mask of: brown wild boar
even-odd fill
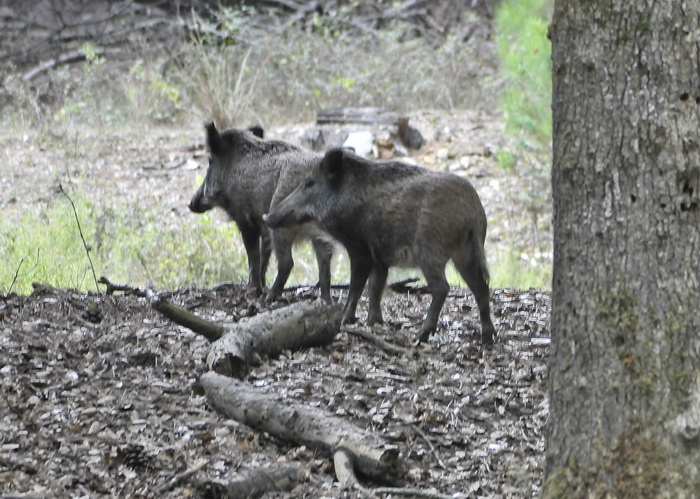
[[[357,303],[369,277],[369,325],[382,322],[381,297],[386,284],[388,269],[393,266],[420,267],[431,289],[432,301],[426,318],[417,336],[417,342],[425,341],[436,329],[438,317],[449,290],[444,270],[450,258],[476,297],[480,315],[483,345],[494,342],[495,329],[490,316],[488,274],[484,248],[487,224],[484,210],[476,191],[468,181],[456,175],[438,172],[398,161],[378,162],[364,159],[346,150],[334,149],[329,151],[306,179],[285,199],[262,219],[274,229],[315,221],[346,248],[350,258],[351,272],[349,295],[344,309],[343,322],[354,322]]]
[[[212,122],[206,126],[208,147],[210,156],[208,169],[204,180],[189,203],[190,211],[202,213],[218,206],[222,208],[238,226],[247,253],[249,270],[249,285],[262,292],[265,285],[265,275],[272,249],[274,249],[278,265],[277,276],[266,298],[270,302],[282,292],[293,266],[292,243],[302,238],[310,238],[318,263],[321,297],[330,303],[330,264],[333,248],[332,239],[313,223],[271,231],[262,221],[262,216],[288,195],[310,172],[321,160],[322,156],[282,141],[264,140],[262,129],[257,127],[246,130],[228,130],[220,134]]]

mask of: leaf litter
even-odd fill
[[[0,298],[0,366],[3,406],[0,416],[0,492],[59,497],[192,497],[198,482],[232,479],[238,470],[255,469],[291,460],[308,466],[308,477],[288,497],[354,497],[336,483],[330,461],[312,449],[300,448],[227,419],[209,409],[196,381],[204,371],[208,341],[184,328],[170,323],[149,307],[148,299],[130,295],[105,296],[40,286],[29,296],[6,295]],[[539,495],[543,471],[544,427],[548,412],[546,389],[550,294],[540,291],[493,290],[492,298],[494,321],[500,336],[493,349],[481,349],[478,332],[464,323],[479,323],[472,295],[455,288],[446,301],[438,333],[408,356],[392,356],[361,339],[342,332],[330,346],[291,353],[266,361],[248,375],[247,382],[261,390],[341,416],[399,446],[409,486],[465,497],[525,497]],[[232,322],[254,310],[266,310],[240,285],[175,291],[170,300],[207,318]],[[421,317],[411,317],[412,326],[407,328],[403,311],[417,309],[426,296],[400,295],[388,291],[384,301],[387,323],[371,331],[387,341],[409,348]],[[207,463],[186,481],[161,494],[158,488],[197,463]],[[103,318],[98,324],[82,318],[91,302],[99,302]],[[304,298],[289,292],[274,307]],[[367,313],[364,299],[358,311]]]

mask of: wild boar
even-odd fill
[[[386,284],[388,269],[394,266],[419,267],[431,289],[432,299],[428,313],[416,338],[417,342],[425,341],[436,329],[438,317],[450,288],[445,275],[445,266],[450,259],[475,295],[480,314],[483,345],[494,342],[495,329],[490,316],[488,272],[484,250],[487,222],[483,206],[473,186],[465,179],[453,174],[439,172],[397,161],[380,162],[364,159],[347,150],[334,149],[329,151],[306,179],[285,199],[262,219],[274,229],[315,221],[335,239],[344,245],[349,255],[351,268],[350,288],[342,320],[347,323],[354,321],[358,301],[369,277],[369,325],[382,322],[381,297]]]
[[[196,213],[202,213],[216,207],[222,208],[237,225],[240,231],[248,258],[249,274],[249,285],[262,292],[265,285],[265,274],[273,248],[278,264],[277,276],[266,297],[269,302],[280,295],[293,267],[292,246],[298,239],[309,238],[316,254],[319,272],[319,283],[322,298],[330,303],[330,265],[333,249],[333,240],[313,223],[272,231],[263,223],[262,216],[288,195],[295,187],[322,160],[322,155],[304,150],[286,142],[262,139],[263,132],[260,126],[245,130],[233,129],[220,133],[214,123],[206,125],[209,166],[203,182],[189,203],[190,210]]]

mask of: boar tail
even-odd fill
[[[472,240],[475,247],[474,251],[484,280],[488,285],[490,281],[490,275],[486,258],[484,248],[484,242],[482,238],[475,233]]]
[[[484,250],[484,244],[483,237],[478,231],[470,230],[468,233],[465,245],[453,255],[453,261],[457,269],[471,288],[473,284],[481,282],[488,285],[490,279],[489,272]]]

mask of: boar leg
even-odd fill
[[[327,303],[332,303],[330,291],[331,272],[330,268],[333,249],[333,245],[322,238],[312,238],[312,245],[314,249],[317,261],[319,277],[319,285],[321,292],[321,298]]]
[[[260,265],[260,269],[261,283],[264,289],[266,282],[266,274],[272,250],[272,245],[271,238],[269,230],[263,229],[262,234],[261,232],[260,249],[261,258]]]
[[[292,247],[295,233],[287,229],[280,228],[274,231],[272,235],[273,244],[278,265],[277,274],[276,278],[266,298],[266,302],[271,302],[281,294],[288,279],[294,264],[292,253]]]
[[[263,288],[260,273],[260,232],[253,227],[249,226],[239,226],[248,259],[249,275],[249,286],[255,288],[258,292],[262,292]]]
[[[355,313],[358,302],[361,296],[370,273],[372,269],[372,263],[369,259],[350,256],[351,272],[350,283],[348,297],[344,310],[342,322],[345,324],[355,323],[356,319]]]
[[[474,247],[473,251],[467,251],[453,259],[455,266],[463,278],[474,295],[476,300],[480,315],[482,334],[482,344],[487,345],[493,343],[496,332],[490,316],[489,289],[487,281],[487,271],[485,265],[485,258],[483,255],[483,249],[479,247]],[[475,240],[473,244],[477,245],[480,243]]]
[[[437,321],[449,291],[449,285],[446,279],[444,271],[445,263],[440,264],[433,262],[420,265],[431,291],[432,298],[428,313],[417,336],[417,342],[426,341],[429,337],[437,328]]]
[[[383,320],[381,308],[381,300],[384,289],[386,285],[388,273],[388,267],[378,263],[376,263],[371,272],[369,278],[368,288],[369,292],[369,315],[367,324],[371,326],[376,323],[383,323]]]

